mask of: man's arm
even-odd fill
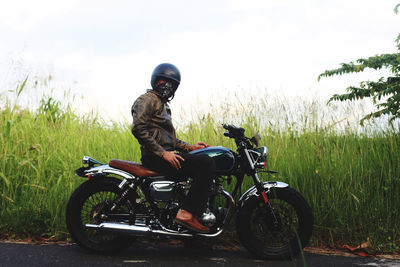
[[[195,144],[191,145],[181,140],[177,139],[176,140],[176,147],[175,149],[182,152],[188,152],[199,149],[209,147],[211,146],[203,142],[198,142]]]
[[[187,143],[177,138],[176,141],[175,150],[182,152],[188,152],[192,151],[190,149],[190,144]]]
[[[145,146],[147,150],[151,151],[155,154],[161,157],[164,151],[163,147],[159,145],[156,141],[151,135],[149,131],[149,124],[153,115],[154,111],[154,100],[151,96],[147,95],[141,95],[135,102],[132,107],[131,113],[133,117],[132,130],[133,135],[137,138],[140,144]]]

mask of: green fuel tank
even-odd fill
[[[234,152],[224,147],[220,146],[215,146],[217,147],[211,147],[195,150],[189,153],[191,154],[206,155],[214,159],[216,166],[216,170],[217,174],[222,174],[229,173],[234,168],[235,164],[235,159]]]

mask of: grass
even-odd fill
[[[197,118],[193,118],[191,123],[179,127],[178,137],[189,142],[204,141],[212,145],[221,145],[235,150],[233,142],[222,135],[223,129],[219,126],[221,122],[232,122],[245,128],[249,134],[259,131],[263,137],[262,143],[268,147],[270,152],[268,168],[279,171],[279,180],[286,182],[303,194],[313,208],[315,219],[315,228],[312,240],[313,245],[339,246],[343,244],[357,245],[369,240],[371,245],[370,249],[375,252],[392,252],[400,249],[400,214],[396,211],[400,210],[400,135],[395,127],[377,131],[355,126],[349,127],[349,123],[332,125],[332,120],[328,120],[318,104],[299,103],[299,107],[290,108],[280,103],[281,110],[272,109],[266,102],[256,102],[253,98],[250,105],[242,104],[238,110],[231,102]],[[102,162],[107,162],[112,158],[140,161],[139,145],[130,132],[129,125],[103,123],[97,116],[78,116],[69,107],[50,97],[44,97],[36,110],[29,110],[3,99],[4,104],[0,114],[0,236],[7,238],[38,236],[59,239],[68,239],[65,222],[65,207],[71,193],[85,179],[74,176],[73,171],[80,166],[82,155],[89,155]],[[294,113],[298,124],[287,118]],[[251,179],[243,187],[251,187]],[[261,177],[265,180],[278,178],[270,177]],[[18,89],[18,97],[22,90],[21,85]],[[276,117],[280,114],[287,117]]]

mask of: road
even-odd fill
[[[5,266],[9,267],[18,266],[98,266],[209,266],[303,266],[318,266],[324,267],[335,266],[400,266],[400,260],[393,260],[372,258],[352,257],[348,257],[336,255],[325,255],[313,253],[305,253],[304,259],[300,256],[292,261],[267,261],[255,260],[244,250],[240,249],[235,251],[224,249],[193,248],[158,244],[154,246],[149,246],[142,248],[132,246],[126,250],[117,254],[109,255],[102,255],[89,253],[78,246],[74,244],[34,244],[20,243],[0,242],[0,266]]]

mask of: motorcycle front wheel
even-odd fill
[[[99,224],[101,221],[101,215],[108,206],[122,194],[121,190],[118,187],[120,180],[113,178],[104,178],[100,177],[93,181],[89,180],[79,186],[73,193],[68,203],[66,211],[66,219],[67,227],[74,241],[86,249],[96,252],[114,252],[129,247],[133,240],[132,237],[128,237],[109,233],[105,233],[98,230],[88,229],[84,225],[88,223],[93,224]],[[121,206],[117,212],[127,212],[128,208],[126,204]]]
[[[284,188],[272,188],[267,195],[268,201],[272,210],[267,209],[262,196],[255,195],[248,198],[243,204],[239,210],[237,215],[236,228],[238,236],[241,242],[247,250],[258,258],[267,259],[284,259],[291,258],[297,255],[308,242],[311,236],[313,225],[313,217],[311,208],[301,194],[291,188],[288,187]],[[271,218],[275,216],[276,220]]]

